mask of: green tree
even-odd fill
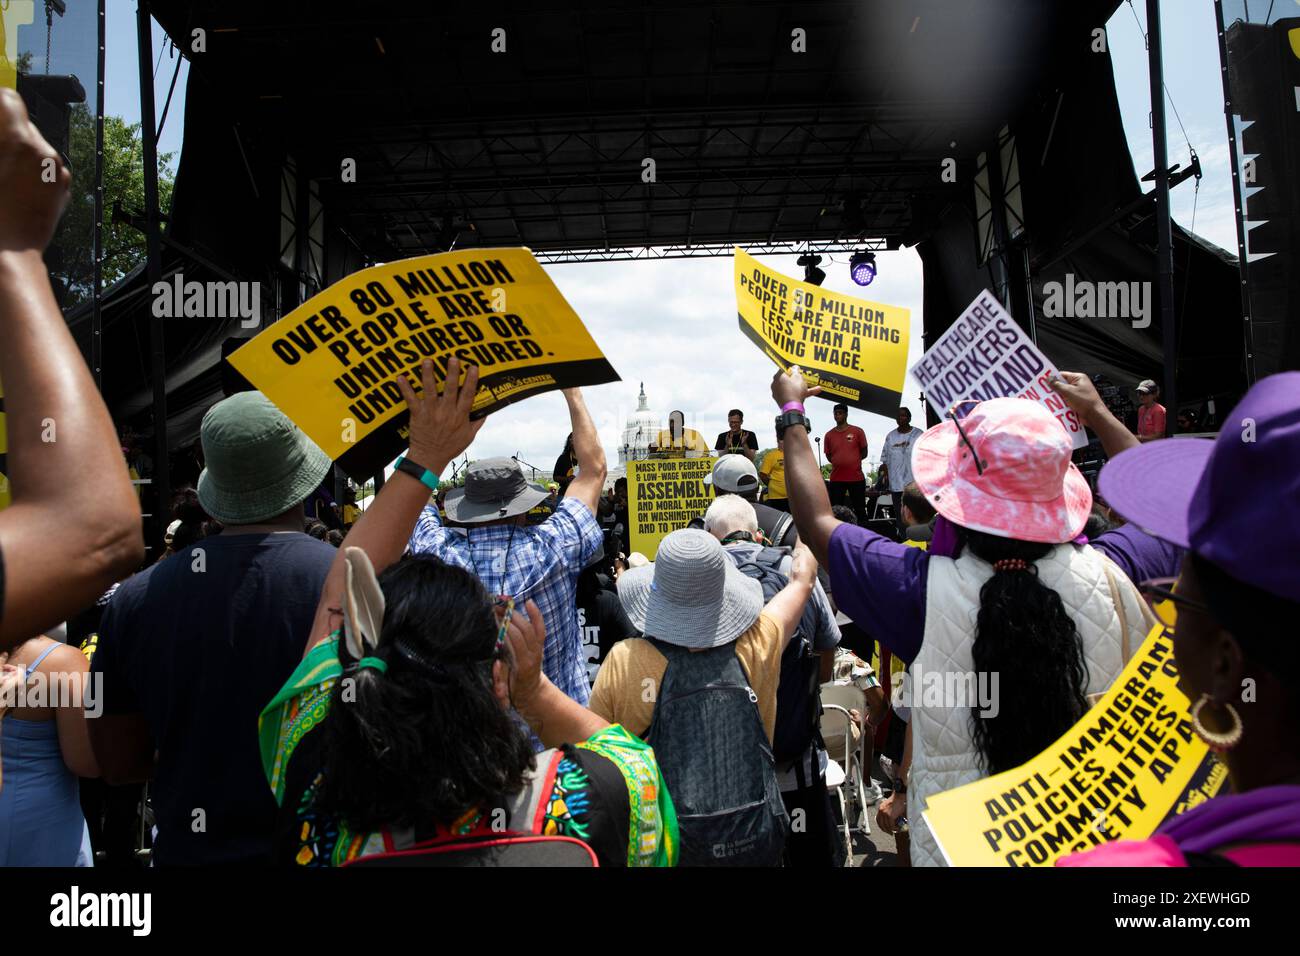
[[[95,131],[93,114],[85,104],[76,104],[71,108],[69,124],[69,158],[74,176],[69,204],[46,258],[63,309],[73,308],[91,297],[93,278]],[[144,206],[143,154],[139,123],[129,124],[119,116],[105,116],[103,166],[104,203],[102,284],[106,289],[146,259],[146,242],[144,234],[128,224],[112,222],[113,203],[119,202],[134,216],[142,213]],[[159,208],[164,217],[170,211],[174,180],[171,164],[175,153],[163,153],[158,156]]]

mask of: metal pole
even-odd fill
[[[1001,135],[996,134],[992,146],[985,152],[990,199],[990,211],[994,235],[994,246],[992,261],[997,298],[1012,317],[1033,337],[1030,327],[1024,324],[1023,317],[1017,315],[1018,310],[1012,296],[1009,265],[1010,249],[1009,233],[1005,213],[1005,199],[1001,161]]]
[[[138,0],[137,23],[143,166],[144,213],[147,254],[147,273],[150,290],[161,280],[160,218],[158,204],[156,124],[152,70],[152,34],[148,0]],[[151,373],[153,390],[153,418],[155,433],[154,489],[157,496],[154,523],[164,525],[168,522],[171,496],[167,426],[166,357],[163,317],[150,314]]]
[[[1158,296],[1160,301],[1164,358],[1163,398],[1166,409],[1166,436],[1176,432],[1178,409],[1176,387],[1177,352],[1174,299],[1172,235],[1165,112],[1159,0],[1147,0],[1148,51],[1155,175],[1155,213],[1158,236],[1157,264]]]
[[[96,93],[95,170],[93,260],[91,367],[97,387],[102,393],[102,265],[103,251],[102,236],[103,214],[103,141],[104,133],[106,22],[105,0],[99,0],[97,7],[98,39]]]
[[[1246,381],[1247,388],[1255,383],[1256,377],[1251,317],[1252,307],[1249,279],[1249,267],[1246,244],[1244,185],[1241,178],[1242,172],[1239,162],[1240,152],[1237,142],[1231,91],[1229,85],[1226,39],[1222,1],[1216,0],[1215,5],[1221,65],[1221,73],[1225,105],[1225,116],[1230,154],[1230,165],[1233,185],[1235,214],[1238,243],[1239,276],[1242,305],[1242,323]]]

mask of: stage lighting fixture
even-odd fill
[[[814,285],[821,286],[825,278],[825,272],[818,267],[822,257],[814,254],[806,254],[798,257],[797,264],[804,267],[804,281]]]
[[[873,281],[877,273],[877,268],[874,253],[867,251],[862,251],[853,254],[850,260],[850,270],[852,281],[861,286],[867,286]]]

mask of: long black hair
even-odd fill
[[[373,655],[388,663],[386,674],[369,667],[350,671],[335,686],[329,716],[322,728],[324,757],[317,805],[360,830],[451,822],[473,807],[489,812],[523,787],[526,772],[534,765],[528,735],[501,706],[494,693],[492,671],[498,627],[491,602],[476,576],[426,555],[404,558],[379,576],[386,603],[381,636]]]
[[[972,658],[978,675],[998,673],[998,703],[996,716],[981,716],[982,706],[972,706],[973,736],[989,775],[1016,767],[1045,749],[1081,717],[1088,707],[1086,699],[1087,673],[1080,634],[1059,595],[1039,581],[1033,562],[1047,555],[1056,545],[1026,542],[961,528],[965,545],[977,556],[990,563],[1006,559],[1024,560],[1027,570],[996,570],[981,588]]]

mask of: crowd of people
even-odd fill
[[[441,393],[428,360],[419,386],[396,377],[410,415],[410,449],[340,542],[318,517],[331,459],[259,391],[236,392],[202,418],[198,480],[179,494],[164,557],[145,568],[139,504],[114,426],[55,304],[41,258],[67,197],[68,173],[42,184],[41,163],[60,158],[32,126],[17,95],[0,88],[0,375],[5,387],[13,502],[0,521],[0,864],[89,865],[94,842],[120,847],[146,780],[154,865],[382,866],[419,863],[638,866],[837,866],[846,859],[832,796],[833,746],[822,735],[820,691],[849,653],[882,665],[848,733],[878,736],[887,793],[875,816],[913,866],[943,863],[921,811],[933,795],[1023,764],[1068,730],[1122,671],[1160,609],[1178,608],[1173,648],[1194,729],[1227,763],[1232,792],[1185,812],[1144,840],[1119,841],[1063,858],[1063,865],[1300,865],[1300,660],[1284,626],[1300,609],[1300,372],[1270,376],[1250,389],[1214,440],[1143,441],[1163,430],[1163,411],[1145,413],[1136,436],[1106,408],[1086,375],[1061,371],[1051,387],[1106,447],[1099,498],[1073,463],[1070,436],[1040,403],[1010,397],[968,404],[924,431],[901,409],[881,455],[896,524],[882,528],[864,520],[866,436],[840,404],[824,444],[833,472],[824,480],[806,410],[818,393],[795,367],[772,377],[777,447],[757,464],[758,439],[735,408],[716,443],[708,510],[643,556],[626,548],[628,486],[609,483],[605,456],[581,390],[564,390],[572,430],[549,489],[529,484],[514,458],[472,461],[461,488],[442,489],[440,477],[486,425],[470,416],[479,370],[451,358]],[[997,708],[894,696],[888,659],[916,669],[998,675]],[[683,451],[697,441],[675,420],[663,447]],[[58,441],[41,440],[46,420],[57,422]]]

